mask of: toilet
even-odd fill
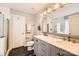
[[[28,51],[35,49],[34,48],[34,41],[30,41],[28,42],[27,42],[26,46]]]

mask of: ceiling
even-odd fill
[[[8,7],[12,9],[17,10],[23,12],[30,13],[31,14],[35,14],[39,12],[45,7],[49,4],[47,3],[0,3],[0,6],[3,6]]]

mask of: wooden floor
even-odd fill
[[[8,56],[35,56],[34,51],[34,50],[29,51],[28,52],[27,47],[22,47],[24,46],[17,48],[13,49],[9,52]]]

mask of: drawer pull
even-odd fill
[[[38,41],[37,39],[36,41]]]
[[[63,56],[63,54],[59,53],[56,54],[59,56]]]
[[[47,53],[44,49],[40,49],[45,53]]]
[[[47,46],[46,44],[42,43],[42,45]]]
[[[60,53],[57,53],[58,56],[60,56]]]

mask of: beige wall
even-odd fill
[[[78,27],[79,23],[79,14],[74,14],[76,15],[69,16],[69,18],[70,30],[71,35],[78,35],[79,37],[79,25]]]

